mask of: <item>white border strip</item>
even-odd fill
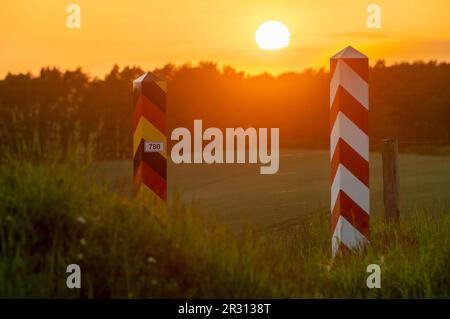
[[[330,107],[332,106],[338,90],[339,86],[341,86],[350,94],[362,105],[367,109],[369,108],[369,104],[368,83],[363,79],[350,67],[342,60],[338,60],[337,64],[330,83]]]
[[[368,135],[364,132],[355,124],[343,113],[339,112],[337,116],[330,135],[330,161],[334,154],[339,138],[341,138],[348,144],[360,155],[367,161],[369,161],[369,139]]]
[[[352,224],[347,221],[344,217],[340,216],[338,220],[332,236],[332,253],[334,257],[337,252],[340,244],[343,244],[350,249],[356,249],[369,243],[369,240],[355,228]]]
[[[360,207],[368,214],[370,213],[370,195],[369,188],[365,185],[357,178],[343,165],[339,164],[336,174],[332,183],[331,190],[331,213],[335,205],[340,189],[347,195]]]

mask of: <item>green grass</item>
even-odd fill
[[[306,297],[359,298],[450,297],[450,216],[448,207],[438,210],[414,210],[402,215],[401,227],[391,226],[374,217],[372,221],[372,242],[369,248],[349,256],[342,256],[333,261],[330,257],[328,212],[320,209],[308,221],[282,224],[269,229],[254,231],[250,225],[240,232],[231,232],[220,222],[175,203],[168,213],[152,207],[142,207],[130,197],[118,194],[92,176],[91,171],[75,163],[61,163],[57,161],[30,161],[11,158],[0,165],[0,297],[72,297],[115,298],[140,297],[151,298],[198,297],[202,298],[223,297],[262,298],[277,297],[299,298]],[[66,266],[72,263],[80,264],[82,272],[82,289],[66,289]],[[366,288],[366,266],[372,263],[381,264],[382,289],[371,289]]]

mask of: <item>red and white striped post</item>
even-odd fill
[[[368,118],[369,105],[368,90],[368,57],[349,46],[332,57],[330,61],[330,72],[331,76],[330,89],[330,128],[331,188],[331,215],[332,253],[333,257],[340,251],[355,250],[369,243],[369,237],[370,233],[369,220],[370,203],[369,198],[369,151]]]

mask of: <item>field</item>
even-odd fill
[[[381,217],[379,166],[379,154],[372,155],[374,217],[372,221],[370,246],[351,255],[339,255],[332,260],[330,245],[328,202],[327,153],[312,151],[283,152],[280,175],[260,176],[257,167],[171,166],[172,176],[184,203],[194,202],[193,206],[173,200],[170,215],[160,208],[143,206],[130,196],[130,161],[91,164],[48,158],[30,160],[29,153],[6,156],[0,168],[0,297],[119,298],[413,298],[450,297],[450,210],[448,205],[449,157],[402,156],[402,218],[399,226],[384,223]],[[68,289],[66,285],[66,267],[74,262],[82,268],[81,289]],[[381,289],[368,289],[366,267],[373,262],[381,266]],[[98,183],[103,176],[109,183]]]
[[[329,210],[329,156],[327,151],[303,150],[282,150],[280,157],[280,169],[276,175],[259,175],[259,164],[215,164],[211,165],[201,164],[171,164],[168,169],[170,190],[170,195],[178,194],[183,202],[188,203],[204,214],[213,215],[233,229],[239,229],[246,224],[250,224],[257,228],[262,228],[280,225],[289,225],[305,219],[313,214]],[[408,154],[400,154],[400,160],[401,212],[406,213],[420,209],[439,210],[450,206],[450,156],[432,156]],[[131,191],[132,161],[116,161],[97,164],[95,170],[112,181],[114,188],[126,193]],[[376,218],[382,216],[383,208],[381,153],[372,153],[370,159],[371,213]]]

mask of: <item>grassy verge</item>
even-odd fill
[[[417,211],[401,222],[401,227],[392,227],[374,219],[372,225],[372,243],[366,251],[332,261],[330,257],[330,249],[327,212],[318,213],[307,221],[279,229],[256,232],[249,227],[239,235],[234,235],[212,220],[203,220],[189,208],[177,205],[168,216],[154,207],[144,208],[134,201],[112,193],[107,187],[92,180],[83,168],[76,164],[47,161],[31,162],[12,158],[0,165],[0,297],[89,297],[100,298],[121,297],[169,298],[176,297],[249,297],[253,298],[286,297],[290,298],[311,297],[361,298],[372,297],[450,297],[450,214],[446,211]],[[66,286],[66,266],[72,263],[80,264],[82,274],[82,288],[70,290]],[[381,265],[382,289],[368,289],[366,285],[366,266],[373,263]]]

